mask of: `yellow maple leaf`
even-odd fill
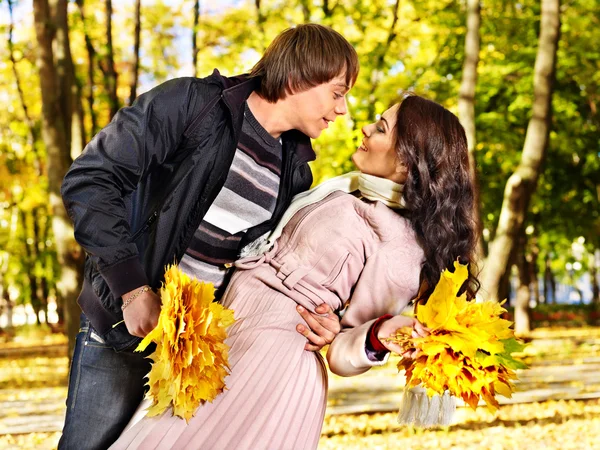
[[[467,267],[456,262],[454,264],[455,269],[454,274],[446,270],[442,273],[440,280],[425,305],[420,305],[417,309],[417,319],[426,326],[432,329],[442,328],[450,320],[454,318],[456,313],[456,299],[459,289],[467,278],[468,274]]]
[[[148,334],[139,345],[136,351],[144,351],[152,341],[156,344],[156,350],[148,357],[154,361],[148,377],[149,390],[146,396],[153,401],[148,411],[149,417],[161,414],[171,406],[174,415],[181,417],[188,421],[201,403],[212,400],[225,389],[225,378],[228,373],[228,347],[224,341],[227,337],[227,328],[234,323],[234,312],[214,302],[214,286],[210,283],[205,283],[192,279],[175,266],[168,266],[165,273],[165,281],[160,291],[162,305],[157,327]]]
[[[495,411],[499,405],[495,397],[497,394],[510,397],[515,387],[510,381],[516,378],[515,372],[504,364],[515,364],[510,355],[511,350],[506,350],[503,342],[515,342],[511,322],[500,317],[506,311],[501,304],[489,301],[477,302],[468,302],[465,295],[457,296],[459,290],[469,276],[467,266],[454,262],[454,272],[444,271],[426,304],[417,306],[417,319],[431,329],[430,335],[413,339],[409,331],[401,329],[390,340],[398,344],[405,350],[417,350],[421,353],[416,359],[402,358],[398,365],[399,370],[405,370],[408,387],[422,386],[427,389],[427,395],[442,394],[447,390],[453,395],[461,398],[471,407],[475,409],[480,400],[484,400],[490,411]]]

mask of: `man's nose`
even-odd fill
[[[336,114],[340,115],[344,115],[348,112],[347,107],[346,98],[344,95],[338,102],[334,110]]]

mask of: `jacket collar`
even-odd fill
[[[211,76],[218,80],[223,88],[222,96],[232,115],[235,130],[240,130],[243,120],[244,104],[252,92],[256,90],[260,84],[260,77],[252,77],[248,74],[244,74],[231,77],[225,77],[221,75],[219,71],[215,69]],[[310,138],[303,133],[297,130],[290,130],[282,134],[282,141],[297,143],[292,148],[301,162],[315,161],[316,156],[311,144]]]

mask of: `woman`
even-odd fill
[[[229,330],[231,376],[227,379],[227,390],[212,403],[201,406],[188,424],[168,411],[160,417],[143,419],[129,428],[111,448],[312,449],[317,447],[326,406],[327,372],[320,354],[303,350],[306,340],[296,332],[297,308],[313,309],[326,302],[337,312],[347,307],[342,319],[343,330],[333,342],[327,356],[332,372],[347,376],[358,374],[384,362],[389,351],[399,350],[383,339],[399,328],[410,325],[419,336],[427,332],[418,321],[399,314],[417,295],[425,301],[443,270],[459,257],[462,262],[472,262],[475,240],[472,181],[470,177],[465,134],[456,117],[436,103],[411,95],[385,112],[379,121],[363,128],[364,139],[352,158],[361,173],[342,176],[321,185],[296,199],[279,228],[281,235],[267,254],[238,260],[236,271],[223,298],[224,306],[235,310],[236,322]],[[472,276],[465,288],[472,296],[477,282]],[[354,196],[342,191],[356,191]]]

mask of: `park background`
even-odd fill
[[[523,356],[532,368],[522,371],[518,392],[496,416],[460,409],[457,425],[426,431],[394,425],[402,382],[393,365],[353,379],[332,378],[328,413],[321,448],[517,448],[594,448],[600,435],[600,337],[599,327],[600,201],[600,1],[596,0],[486,0],[201,0],[0,0],[0,295],[0,448],[53,448],[58,440],[64,409],[69,352],[78,328],[79,311],[75,301],[81,281],[83,253],[76,243],[58,191],[69,164],[118,109],[161,82],[180,76],[207,76],[215,67],[228,76],[248,71],[277,33],[298,23],[315,22],[331,26],[345,36],[357,50],[362,70],[348,98],[349,115],[339,119],[313,143],[319,159],[312,165],[316,183],[354,168],[349,158],[361,139],[360,129],[408,91],[413,91],[440,103],[458,115],[467,132],[472,167],[477,180],[481,240],[479,244],[481,297],[494,300],[509,299],[508,308],[518,334],[531,343]]]

